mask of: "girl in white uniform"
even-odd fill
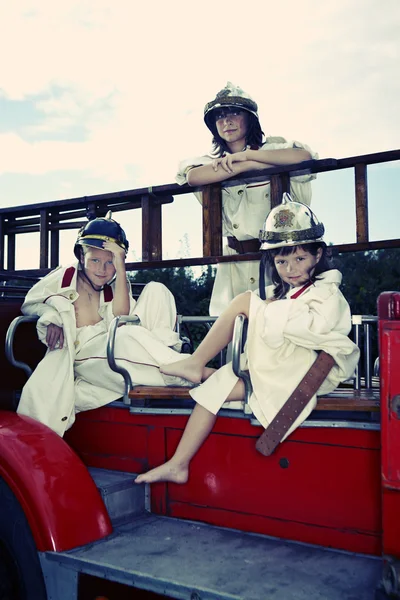
[[[189,463],[212,429],[219,409],[226,400],[244,400],[244,384],[235,376],[230,362],[210,376],[204,370],[208,361],[216,355],[232,338],[234,322],[238,313],[246,315],[249,321],[247,341],[241,364],[249,370],[253,391],[248,402],[254,414],[266,429],[315,361],[318,351],[323,350],[334,358],[335,364],[318,391],[318,395],[332,392],[339,383],[353,376],[359,357],[359,349],[348,337],[351,327],[351,318],[349,306],[339,289],[341,273],[329,265],[323,240],[324,228],[308,206],[294,201],[285,193],[282,205],[271,211],[260,234],[261,249],[272,270],[273,285],[260,289],[260,293],[246,292],[235,298],[217,321],[193,355],[187,359],[159,368],[165,374],[182,377],[193,383],[205,382],[189,391],[197,403],[189,420],[175,454],[168,462],[136,478],[137,483],[160,481],[187,482]],[[287,436],[309,415],[316,405],[316,394],[309,402],[290,429]]]
[[[227,86],[216,95],[215,99],[205,105],[204,120],[213,136],[213,148],[211,154],[182,161],[176,179],[180,185],[187,183],[195,187],[236,178],[241,178],[241,185],[222,187],[222,234],[225,240],[223,251],[224,255],[235,255],[259,251],[258,233],[260,225],[265,219],[271,208],[269,180],[261,182],[246,182],[246,172],[265,169],[269,167],[297,163],[318,157],[308,146],[296,141],[287,141],[281,137],[270,137],[264,138],[258,118],[256,102],[240,88],[228,82]],[[242,261],[219,264],[209,309],[210,315],[218,317],[235,296],[247,290],[258,290],[258,261]],[[311,181],[316,175],[305,174],[300,176],[292,177],[290,185],[293,198],[307,204],[311,202]],[[202,201],[202,192],[195,192],[198,199]]]

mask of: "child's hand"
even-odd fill
[[[54,350],[55,348],[62,349],[64,344],[64,339],[63,328],[58,326],[54,324],[49,324],[47,327],[46,341],[48,346],[50,350]]]
[[[242,162],[247,160],[246,151],[241,152],[234,153],[232,154],[228,154],[222,158],[218,158],[213,160],[212,164],[214,171],[217,171],[220,166],[224,170],[229,173],[233,173],[233,162]]]
[[[103,244],[103,249],[111,252],[113,256],[113,262],[115,267],[118,268],[118,266],[125,264],[125,250],[118,245],[117,243],[109,241],[105,241]]]

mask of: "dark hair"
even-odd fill
[[[257,117],[251,113],[247,111],[248,119],[248,123],[246,137],[246,145],[255,147],[253,149],[259,149],[262,145],[263,135],[264,135]],[[212,155],[218,157],[222,157],[224,153],[229,153],[231,152],[225,140],[224,140],[219,136],[216,125],[212,122],[211,128],[213,135],[212,144],[213,142]]]
[[[267,268],[273,284],[275,285],[274,294],[275,299],[281,299],[285,298],[290,288],[289,284],[283,282],[277,271],[274,260],[277,255],[281,255],[286,256],[294,253],[297,248],[300,248],[316,257],[318,249],[322,249],[322,254],[320,259],[316,266],[310,281],[313,282],[318,279],[318,276],[325,272],[334,268],[331,260],[330,251],[324,242],[312,242],[312,243],[281,247],[268,250],[261,251],[262,253],[260,264],[260,297],[265,300],[265,272]]]

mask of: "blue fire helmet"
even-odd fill
[[[120,225],[116,221],[111,218],[111,211],[109,211],[105,217],[100,218],[96,218],[90,221],[80,229],[74,248],[74,253],[78,260],[80,259],[80,247],[83,246],[93,247],[103,249],[103,243],[106,241],[113,241],[125,250],[125,256],[127,253],[129,248],[129,244],[124,231]]]

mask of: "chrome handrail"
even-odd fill
[[[244,414],[252,414],[249,404],[249,399],[252,392],[252,386],[249,371],[241,369],[241,358],[245,342],[247,331],[246,324],[247,326],[247,317],[243,314],[239,314],[235,319],[232,343],[232,369],[235,375],[241,379],[242,379],[245,387]]]
[[[5,342],[5,353],[6,357],[9,361],[14,367],[22,369],[26,374],[28,379],[32,373],[32,369],[25,363],[21,361],[16,360],[14,356],[13,347],[14,339],[17,328],[21,323],[26,322],[36,322],[39,317],[37,316],[19,316],[14,318],[7,330]]]
[[[364,367],[364,380],[365,386],[368,390],[373,387],[373,376],[376,377],[375,369],[372,365],[371,346],[371,329],[370,325],[378,323],[378,317],[373,315],[352,315],[352,323],[354,335],[354,343],[363,351]],[[359,364],[358,364],[355,371],[354,387],[357,391],[361,389],[361,373]],[[363,347],[361,347],[361,327],[363,332]]]
[[[135,324],[141,323],[138,315],[121,315],[114,318],[109,328],[107,343],[107,358],[110,368],[115,372],[121,374],[124,380],[124,387],[125,389],[123,399],[124,404],[130,405],[129,391],[133,388],[133,385],[131,377],[128,371],[124,368],[117,365],[114,354],[115,348],[115,338],[117,329],[119,325],[128,323]]]

